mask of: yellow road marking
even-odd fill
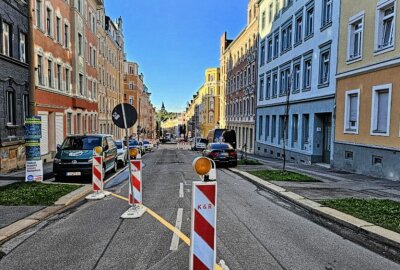
[[[148,213],[152,216],[162,224],[174,233],[177,234],[180,239],[189,246],[190,246],[190,238],[188,237],[163,218],[149,208],[143,205]],[[123,200],[129,202],[129,199],[127,198],[111,192],[111,195],[115,197]],[[222,267],[217,264],[215,266],[217,270],[223,270]]]

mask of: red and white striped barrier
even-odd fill
[[[217,198],[217,182],[192,182],[192,213],[190,257],[190,270],[204,270],[202,269],[214,270],[216,261],[216,220]]]
[[[142,161],[140,160],[131,160],[131,168],[130,177],[131,181],[130,185],[134,188],[130,188],[129,189],[129,203],[132,207],[133,204],[142,204]],[[132,194],[132,190],[133,189],[133,196]]]
[[[104,177],[103,164],[103,156],[98,154],[94,151],[93,151],[92,172],[92,186],[94,193],[91,194],[86,197],[86,199],[91,200],[98,200],[103,198],[107,196],[109,193],[103,190],[104,186],[104,182],[103,181]]]
[[[131,207],[126,212],[121,215],[121,218],[126,219],[138,218],[142,216],[146,210],[142,203],[142,162],[140,159],[130,160],[130,169],[129,192],[129,204]]]

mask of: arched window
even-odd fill
[[[15,109],[16,103],[15,93],[14,89],[10,88],[8,88],[6,92],[6,113],[7,125],[15,125],[16,123],[16,107]]]

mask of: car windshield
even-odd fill
[[[115,143],[117,147],[117,149],[122,149],[122,142],[120,141],[116,141]]]
[[[149,141],[144,141],[143,144],[150,144]]]
[[[206,145],[207,141],[206,139],[201,139],[197,142],[201,143],[205,143]]]
[[[80,136],[82,137],[67,137],[64,142],[62,146],[62,150],[93,150],[93,148],[97,146],[101,146],[101,137],[100,137]]]
[[[129,141],[129,146],[137,146],[138,144],[138,142],[134,140],[130,140],[132,141]]]
[[[210,148],[214,150],[217,149],[215,150],[226,149],[234,149],[228,144],[212,144]]]

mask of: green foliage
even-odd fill
[[[238,161],[238,165],[262,165],[262,163],[256,160],[248,159],[241,159],[239,160]]]
[[[374,224],[393,231],[400,233],[400,202],[393,201],[389,200],[371,199],[365,199],[347,198],[349,199],[344,199],[326,200],[321,203],[324,205],[336,209],[340,211]]]
[[[274,170],[259,170],[257,171],[249,171],[249,173],[254,175],[264,180],[271,181],[283,181],[302,182],[316,182],[318,181],[308,176],[293,172],[288,171]]]
[[[28,206],[37,205],[51,205],[61,197],[81,187],[81,185],[52,184],[50,184],[21,182],[1,187],[0,188],[0,205],[30,205]]]

